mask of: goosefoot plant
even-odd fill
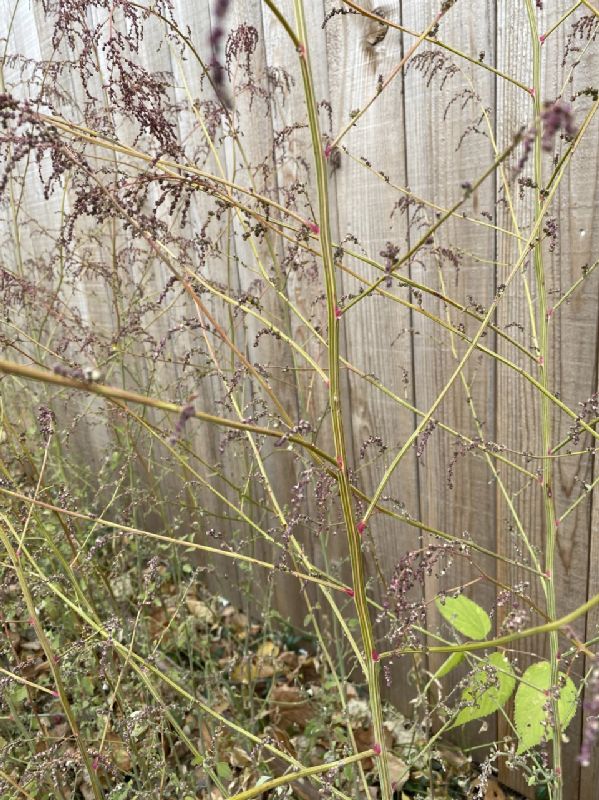
[[[597,726],[596,612],[599,588],[592,574],[597,396],[595,360],[597,336],[596,234],[587,229],[595,176],[585,161],[596,157],[598,90],[593,84],[599,10],[586,0],[559,9],[526,0],[482,12],[475,1],[409,3],[382,9],[345,0],[337,5],[302,0],[198,4],[60,0],[13,1],[1,27],[2,289],[1,590],[12,611],[3,615],[2,685],[8,736],[3,735],[0,796],[52,796],[126,797],[160,790],[162,796],[249,798],[286,787],[304,797],[308,778],[326,795],[392,798],[447,738],[458,741],[479,765],[478,796],[483,798],[493,774],[555,800],[585,795]],[[275,666],[269,691],[254,684],[263,672],[245,637],[244,668],[231,668],[242,688],[223,701],[214,676],[230,662],[211,658],[210,636],[180,621],[184,609],[216,626],[217,613],[197,598],[199,584],[234,600],[270,630],[277,618],[311,626],[314,645],[347,727],[337,738],[322,734],[318,758],[274,723]],[[358,741],[348,713],[352,684],[359,684],[368,702],[367,741]],[[427,738],[402,745],[390,721],[394,704]],[[237,749],[235,766],[259,765],[258,772],[233,774],[217,742]],[[41,658],[30,664],[24,643]],[[273,658],[270,639],[260,658]]]

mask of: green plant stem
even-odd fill
[[[577,0],[570,8],[566,10],[554,24],[548,29],[544,35],[544,41],[556,30],[562,25],[564,21],[582,5],[582,0]]]
[[[301,43],[300,62],[309,122],[313,154],[316,169],[321,245],[327,304],[327,325],[329,380],[329,402],[338,473],[338,485],[350,555],[354,595],[367,668],[366,675],[369,693],[369,700],[375,738],[380,750],[379,773],[382,800],[392,800],[392,791],[389,774],[380,688],[380,665],[375,653],[372,625],[367,605],[366,582],[360,534],[354,518],[348,469],[341,401],[339,335],[339,327],[335,264],[332,245],[328,191],[328,172],[322,146],[317,107],[307,45],[308,41],[303,4],[303,0],[293,0],[299,37]]]
[[[588,8],[595,16],[599,17],[599,10],[594,4],[589,1],[591,0],[581,0],[582,4]]]
[[[242,792],[229,797],[228,800],[248,800],[261,794],[281,786],[288,785],[305,777],[315,775],[332,770],[340,770],[346,765],[358,762],[367,758],[371,758],[376,755],[374,750],[369,749],[335,761],[315,765],[310,767],[306,767],[260,784]]]
[[[477,58],[475,58],[432,36],[428,36],[424,39],[430,43],[447,51],[473,64],[477,67],[488,71],[500,78],[510,83],[527,92],[529,91],[529,87],[503,72]],[[387,26],[401,31],[411,36],[418,37],[419,33],[379,15],[372,11],[370,11],[359,5],[352,0],[343,0],[343,2],[355,11],[360,14]]]
[[[559,619],[499,637],[483,641],[477,641],[454,645],[433,646],[426,648],[399,648],[395,650],[385,651],[380,654],[381,659],[405,654],[434,652],[435,653],[466,653],[489,648],[502,647],[524,639],[543,634],[551,634],[555,632],[566,631],[571,624],[594,608],[599,607],[599,593],[573,611]]]
[[[87,745],[81,733],[67,694],[55,654],[42,626],[38,616],[34,600],[29,588],[26,576],[21,563],[21,557],[16,552],[4,527],[0,524],[0,539],[12,563],[29,615],[30,620],[40,644],[44,652],[56,689],[56,693],[59,698],[73,736],[76,742],[96,800],[103,800],[104,794],[95,769],[92,764]]]
[[[54,696],[54,692],[46,687],[31,681],[22,676],[0,667],[0,673],[8,677],[12,680],[23,685],[33,688],[41,692]]]
[[[467,362],[495,312],[502,295],[498,294],[491,304],[482,322],[460,362],[443,388],[439,393],[426,414],[398,452],[384,474],[363,517],[364,524],[368,520],[380,498],[388,481],[403,457],[416,440],[439,406]],[[556,180],[546,194],[544,202],[540,208],[525,247],[522,253],[515,263],[504,283],[506,289],[522,267],[528,255],[528,251],[535,243],[543,222],[543,217],[551,203],[559,185],[559,180]],[[568,151],[568,158],[563,158],[559,176],[563,175],[565,168],[592,119],[599,108],[599,99],[593,105]],[[594,431],[593,435],[598,436]]]
[[[371,283],[367,289],[360,292],[343,307],[345,311],[360,302],[374,291],[384,282],[388,280],[389,276],[400,277],[395,274],[403,264],[409,262],[413,257],[427,242],[434,233],[450,218],[456,213],[468,197],[486,181],[509,156],[518,144],[517,140],[510,144],[476,180],[464,192],[463,196],[452,205],[439,218],[407,252],[394,262],[390,271],[384,271],[383,275]]]
[[[121,400],[179,414],[183,411],[184,406],[164,401],[135,392],[101,384],[73,379],[45,370],[0,359],[0,372],[17,376],[36,381],[89,392],[113,400]],[[273,438],[279,439],[286,433],[278,429],[272,429],[235,420],[230,420],[200,411],[194,411],[193,417],[199,420],[222,427],[251,432]],[[294,434],[288,434],[286,440],[295,444],[299,445],[312,452],[325,461],[335,465],[335,459],[310,442],[301,437]]]
[[[388,76],[377,86],[377,90],[370,98],[352,117],[350,121],[346,125],[336,136],[333,141],[329,146],[332,149],[338,146],[341,140],[357,123],[378,98],[379,96],[392,82],[402,71],[404,67],[423,41],[428,37],[431,32],[438,24],[449,8],[445,11],[439,11],[431,22],[422,33],[418,35],[416,41],[410,46],[401,59]]]
[[[0,371],[43,382],[47,382],[83,391],[96,393],[114,402],[123,398],[133,403],[137,403],[180,414],[184,407],[133,392],[71,379],[46,371],[12,362],[0,360]],[[415,528],[425,531],[445,540],[463,544],[473,550],[514,565],[530,572],[537,573],[535,568],[497,554],[472,540],[450,534],[404,514],[399,514],[381,505],[377,505],[375,510]],[[248,430],[268,436],[280,438],[281,431],[225,419],[195,411],[194,416],[201,420],[240,430]],[[330,464],[336,464],[334,457],[325,453],[315,446],[296,436],[288,436],[288,441],[307,446],[309,450]],[[371,498],[356,487],[350,486],[351,490],[359,498],[369,504]],[[441,427],[468,442],[472,440],[442,424]],[[264,534],[246,514],[242,516],[248,524]],[[382,388],[378,382],[367,376],[363,376],[370,382]],[[29,502],[33,502],[31,498],[14,494]],[[212,493],[218,493],[210,484],[206,484]],[[224,495],[217,494],[226,503],[231,505]],[[9,494],[13,493],[0,486],[0,491]],[[414,409],[415,413],[424,416],[424,412]],[[496,457],[506,462],[499,454],[492,453]],[[399,399],[395,394],[386,391],[390,396]],[[99,518],[89,517],[92,522]],[[65,511],[53,506],[58,511]],[[410,403],[405,406],[411,409]],[[331,472],[335,477],[337,472]],[[530,473],[529,478],[535,478]]]
[[[107,527],[135,536],[140,536],[183,548],[189,550],[195,550],[217,556],[252,564],[271,571],[278,571],[277,565],[233,551],[225,550],[165,535],[110,521],[102,517],[93,517],[80,512],[70,510],[0,487],[2,492],[17,499],[42,508]],[[300,580],[305,581],[346,593],[348,587],[324,578],[294,570],[285,570],[284,574],[293,576]]]
[[[525,0],[529,23],[533,60],[533,75],[535,118],[537,122],[535,133],[533,156],[535,188],[535,212],[537,223],[541,222],[548,205],[543,205],[541,192],[543,188],[541,126],[541,48],[536,21],[536,13],[531,0]],[[545,459],[542,463],[543,489],[545,517],[545,566],[546,578],[541,579],[545,595],[548,619],[554,620],[557,613],[555,583],[556,522],[553,479],[553,460]],[[541,384],[547,391],[549,386],[549,357],[547,293],[542,248],[539,236],[534,247],[534,262],[537,296],[537,325]],[[559,716],[558,697],[552,692],[551,703],[553,722],[551,729],[553,766],[556,778],[553,788],[553,800],[563,800],[562,756],[562,735]],[[541,448],[544,453],[550,453],[552,431],[549,402],[545,394],[541,393],[539,397],[541,424]],[[558,633],[555,629],[549,635],[551,674],[551,686],[557,689],[559,685]]]
[[[109,640],[112,646],[122,657],[130,659],[130,666],[142,679],[146,685],[151,686],[148,675],[152,674],[192,705],[225,727],[254,743],[262,746],[267,751],[279,757],[295,768],[302,769],[303,765],[285,751],[263,740],[217,711],[192,694],[179,684],[164,671],[124,644],[115,639],[101,623],[96,621],[66,595],[57,584],[47,577],[27,549],[23,547],[23,555],[32,566],[36,575],[44,580],[46,586],[69,608],[94,631],[105,640]],[[341,800],[351,800],[346,794],[333,787],[331,792]],[[172,716],[172,711],[169,717],[175,722],[175,728],[184,741],[188,738]],[[154,697],[159,697],[153,690]]]

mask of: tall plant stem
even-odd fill
[[[327,164],[323,150],[316,101],[307,45],[307,32],[303,4],[303,0],[293,0],[298,32],[300,61],[316,170],[322,258],[326,292],[328,329],[327,334],[329,379],[329,400],[336,458],[338,469],[337,477],[351,562],[354,596],[364,651],[370,705],[377,751],[380,749],[379,770],[382,800],[391,800],[392,794],[385,743],[380,686],[380,665],[375,651],[372,625],[367,605],[366,582],[361,537],[353,513],[345,440],[343,413],[341,405],[339,319],[337,300],[336,273],[334,261],[329,204]]]
[[[553,459],[544,459],[542,465],[545,523],[545,569],[547,577],[541,579],[545,595],[547,615],[550,620],[555,620],[557,614],[555,584],[555,556],[557,523],[553,493]],[[533,58],[533,78],[536,127],[534,146],[535,219],[538,227],[548,206],[543,206],[541,192],[543,188],[541,126],[541,49],[536,21],[536,15],[532,0],[526,0]],[[537,293],[537,328],[540,369],[540,381],[545,391],[549,390],[549,365],[547,293],[541,240],[539,236],[534,245],[534,265]],[[557,696],[552,692],[551,700],[554,723],[552,727],[553,765],[556,778],[553,788],[553,800],[563,800],[562,762],[561,753],[562,739]],[[549,453],[552,439],[551,410],[546,394],[542,393],[538,396],[541,422],[541,444],[543,453]],[[551,671],[551,686],[558,688],[559,677],[558,632],[553,630],[549,635],[549,644]]]

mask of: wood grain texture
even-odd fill
[[[299,70],[299,55],[290,39],[270,10],[263,7],[263,31],[265,46],[265,59],[274,90],[268,104],[268,120],[272,127],[272,164],[279,203],[299,214],[302,219],[319,224],[315,171],[304,90]],[[326,304],[323,292],[323,278],[320,260],[308,251],[297,250],[291,242],[284,241],[277,244],[284,266],[281,278],[290,304],[280,310],[288,333],[327,374],[327,347],[316,334],[326,335]],[[351,574],[341,561],[344,551],[344,537],[323,540],[317,521],[322,513],[316,494],[319,477],[318,470],[311,475],[311,464],[296,464],[296,482],[305,482],[302,490],[305,501],[306,519],[293,531],[308,557],[320,568],[331,569],[339,577],[350,582]],[[297,420],[308,421],[320,446],[329,452],[333,449],[330,423],[327,417],[328,386],[298,353],[290,353],[284,365],[287,371],[280,376],[293,384],[296,394]],[[314,3],[307,17],[309,58],[318,102],[329,96],[326,41],[321,25],[324,13],[321,3]],[[336,622],[322,597],[306,586],[309,602],[320,606],[319,622],[328,646]],[[296,607],[293,619],[301,623],[308,608],[295,587],[287,594],[289,611]],[[287,0],[277,5],[287,19],[294,20],[293,2]],[[328,511],[329,518],[338,521],[340,510],[335,502]],[[318,252],[320,244],[316,238],[308,242],[313,251]],[[326,126],[327,113],[323,111],[318,121]],[[330,209],[334,219],[334,187]],[[337,654],[331,646],[329,653],[334,660]]]
[[[446,209],[465,197],[460,212],[446,221],[414,257],[410,266],[411,278],[465,305],[488,307],[495,294],[494,175],[469,198],[465,188],[488,168],[494,157],[493,147],[494,121],[491,113],[494,97],[493,76],[429,43],[423,43],[405,73],[407,183],[416,196]],[[422,519],[434,527],[458,536],[468,535],[479,544],[494,551],[495,492],[493,474],[483,452],[463,446],[465,441],[436,427],[418,457]],[[495,441],[495,364],[487,357],[474,352],[433,416],[470,440]],[[456,332],[441,329],[434,321],[415,313],[414,370],[416,405],[426,412],[453,374],[467,348]],[[490,64],[494,59],[495,36],[492,3],[468,2],[450,10],[440,25],[438,37],[477,59],[481,52]],[[476,582],[479,568],[493,579],[497,567],[492,559],[475,554],[474,565],[459,555],[445,577],[431,576],[427,583],[427,597],[474,580],[465,593],[491,612],[494,604],[494,588],[490,582]],[[423,31],[434,18],[439,6],[433,2],[404,4],[404,24],[414,31]],[[410,230],[410,244],[416,244],[442,213],[416,203],[410,208],[414,221]],[[440,300],[425,295],[421,302],[423,308],[457,328],[463,317]],[[430,630],[438,630],[440,618],[431,604],[427,620]],[[466,331],[471,337],[477,331],[477,320],[467,320]],[[491,721],[482,741],[492,741],[496,734]],[[465,669],[446,678],[448,687],[465,674]],[[431,669],[438,669],[444,658],[431,658]],[[482,340],[490,347],[495,346],[492,333]],[[464,735],[473,737],[477,724],[473,723]]]
[[[547,216],[556,219],[560,231],[555,247],[544,230],[542,249],[550,308],[579,276],[583,267],[595,258],[596,243],[585,234],[594,217],[593,200],[597,191],[596,174],[587,170],[596,160],[596,123],[567,172]],[[549,358],[548,369],[550,388],[571,408],[576,410],[595,391],[597,339],[596,335],[597,283],[593,275],[581,290],[551,317],[549,328]],[[554,579],[558,597],[557,616],[571,611],[586,599],[588,588],[588,554],[590,527],[590,504],[584,501],[560,524],[557,535]],[[498,369],[497,415],[499,440],[517,451],[544,455],[540,438],[540,398],[520,379],[500,365]],[[511,3],[498,5],[498,66],[527,85],[532,82],[530,34],[524,6],[514,10]],[[542,101],[560,97],[567,103],[585,77],[578,67],[573,76],[574,84],[569,83],[571,59],[562,65],[565,40],[571,29],[569,24],[558,29],[542,47]],[[583,451],[592,443],[584,436],[575,449],[584,453],[554,461],[552,494],[558,520],[591,479],[592,458]],[[505,476],[523,526],[543,563],[546,537],[543,486],[536,482],[526,482],[512,473]],[[535,344],[522,280],[528,280],[534,305],[537,293],[533,261],[530,257],[517,281],[509,288],[497,314],[501,326],[520,326],[518,339],[529,348]],[[529,131],[535,126],[531,97],[503,81],[498,83],[497,98],[498,139],[502,148],[522,125]],[[577,763],[579,716],[569,730],[569,742],[564,748],[564,768],[568,793],[577,797],[581,771]],[[517,219],[525,236],[530,233],[530,188],[519,189],[517,180],[512,180],[511,189]],[[513,553],[505,503],[499,497],[498,522],[498,544],[504,551]],[[572,428],[572,422],[553,406],[550,415],[553,442],[560,441]],[[565,9],[549,8],[537,15],[539,31],[547,31]],[[499,260],[509,262],[516,258],[515,250],[503,236],[499,241]],[[544,639],[532,642],[530,650],[538,656],[547,657],[549,643]],[[531,581],[530,596],[543,605],[543,593],[539,581]],[[546,182],[553,166],[549,155],[543,154],[543,175]],[[576,102],[576,117],[579,125],[590,104]],[[523,577],[510,570],[503,574],[510,583]],[[518,179],[529,178],[532,167],[528,162]],[[565,143],[558,138],[552,151],[563,152]],[[540,369],[529,362],[525,368],[537,377]],[[528,463],[535,472],[542,465],[538,457]],[[506,209],[499,216],[506,228],[510,223]],[[522,358],[513,352],[508,356],[524,368]],[[522,669],[531,661],[524,653],[519,660]],[[578,675],[583,664],[578,659],[572,670]],[[581,627],[575,625],[577,634],[584,635]]]
[[[407,240],[405,223],[394,214],[394,205],[400,196],[391,184],[405,185],[404,135],[402,85],[400,75],[339,143],[341,150],[339,167],[332,172],[337,194],[338,237],[342,245],[384,266],[387,258],[380,254],[395,246],[400,250]],[[413,404],[411,314],[407,308],[374,294],[348,309],[340,321],[347,359],[364,375],[370,375],[396,395]],[[334,57],[329,66],[331,101],[333,108],[333,139],[345,128],[354,113],[376,96],[380,76],[388,76],[403,56],[400,33],[390,30],[381,42],[373,46],[369,41],[370,23],[363,18],[351,15],[331,19],[326,27],[330,52]],[[349,371],[345,412],[352,425],[349,451],[361,490],[374,493],[392,456],[413,430],[413,415],[377,386]],[[364,547],[374,579],[374,596],[393,605],[396,599],[386,591],[399,559],[420,542],[418,532],[397,520],[374,514],[367,527]],[[414,453],[408,453],[384,490],[384,504],[396,511],[398,507],[415,516],[420,514]],[[358,277],[339,271],[340,291],[347,302],[368,283],[380,277],[380,271],[346,252],[341,264],[353,271]],[[390,694],[405,714],[410,709],[401,687],[413,662],[405,658],[392,671]],[[400,21],[399,3],[389,1],[380,8],[388,19]],[[387,290],[399,294],[398,281]],[[414,600],[420,599],[421,586],[415,588]],[[383,634],[387,625],[378,627],[378,636]]]

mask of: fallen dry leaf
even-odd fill
[[[253,763],[247,752],[240,747],[236,745],[232,747],[232,748],[229,754],[229,761],[231,765],[236,768],[243,768],[249,766]]]
[[[279,653],[280,649],[274,642],[270,641],[265,641],[260,644],[256,651],[256,656],[263,659],[272,658],[276,657]]]
[[[401,790],[409,777],[409,769],[404,761],[392,753],[388,753],[387,757],[389,769],[389,776],[394,790]]]
[[[295,732],[303,730],[308,722],[316,715],[316,708],[314,703],[297,687],[283,685],[274,687],[270,697],[271,718],[276,725],[290,732]]]
[[[275,669],[274,658],[259,658],[243,659],[233,667],[230,674],[231,680],[236,683],[241,683],[245,685],[270,678],[275,674]]]
[[[113,732],[109,732],[107,736],[107,742],[114,764],[121,770],[125,772],[130,771],[132,766],[130,756],[125,743],[119,735]]]
[[[485,792],[483,796],[483,800],[507,800],[505,793],[497,781],[493,778],[488,778],[486,785]],[[475,787],[479,785],[480,781],[476,781],[474,785]]]
[[[244,639],[247,637],[249,626],[249,622],[247,617],[244,613],[237,610],[232,606],[227,606],[223,611],[221,616],[223,623],[233,631],[239,639]]]
[[[265,735],[272,736],[276,741],[278,748],[286,752],[295,758],[297,755],[297,751],[288,734],[288,733],[281,728],[275,725],[267,725],[264,731]]]
[[[186,606],[194,618],[207,627],[211,626],[215,620],[214,613],[207,604],[200,600],[189,597],[186,600]]]

